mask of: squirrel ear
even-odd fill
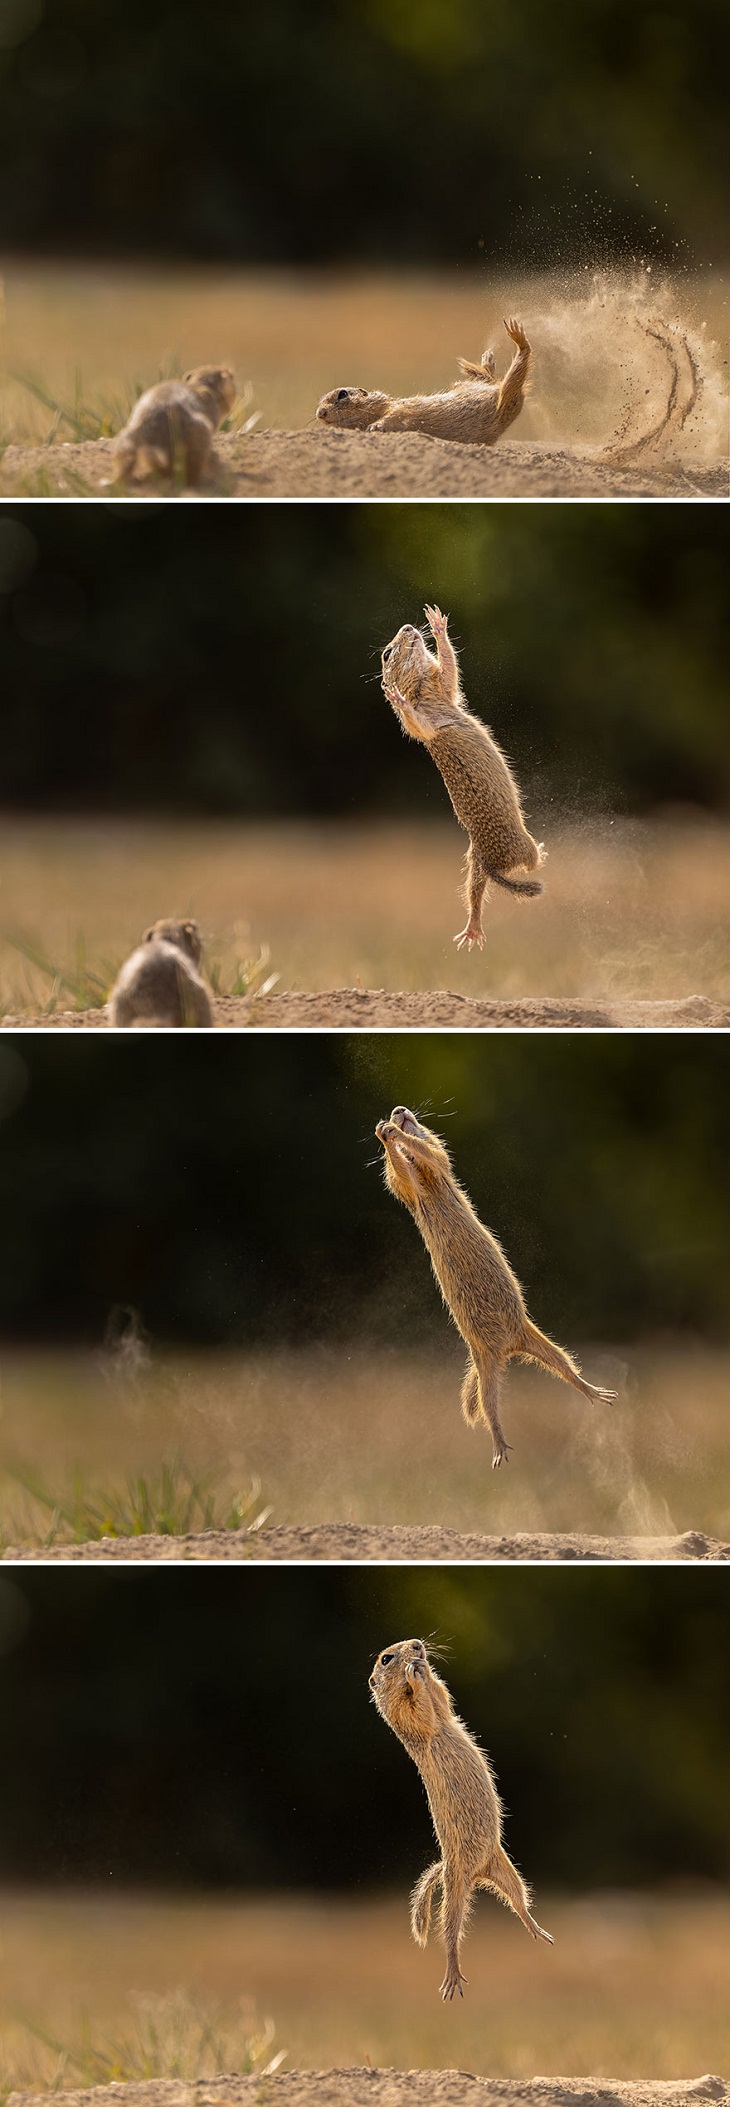
[[[188,921],[183,924],[184,933],[190,938],[196,938],[198,933],[196,923],[192,921]]]
[[[155,927],[153,925],[144,932],[143,942],[149,942],[155,937]]]

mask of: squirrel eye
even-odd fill
[[[348,388],[341,388],[337,394],[337,400],[340,401],[348,398],[349,392]]]
[[[383,661],[387,661],[391,654],[392,646],[388,646],[382,653]]]
[[[381,1657],[381,1665],[387,1665],[391,1663],[394,1657],[392,1653],[384,1653]]]

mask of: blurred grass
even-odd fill
[[[72,435],[58,420],[58,407],[73,408],[89,431],[118,428],[137,392],[163,373],[219,361],[233,364],[240,390],[250,383],[263,426],[300,427],[312,421],[321,393],[342,382],[383,387],[397,394],[444,385],[454,377],[457,354],[474,358],[492,340],[501,359],[504,352],[503,314],[523,311],[527,321],[571,295],[584,300],[590,276],[508,275],[488,279],[482,271],[364,273],[197,270],[11,261],[6,265],[2,362],[6,380],[0,384],[0,427],[7,441],[33,443]],[[618,361],[609,355],[602,379],[589,364],[585,402],[577,398],[574,371],[566,401],[550,345],[545,342],[543,366],[520,421],[519,437],[529,441],[546,433],[575,439],[605,436],[605,411]],[[720,339],[725,335],[727,280],[717,271],[711,283],[683,278],[679,298]],[[11,375],[28,374],[50,399],[46,406]]]
[[[262,1484],[273,1524],[336,1521],[438,1525],[483,1533],[558,1531],[662,1536],[693,1528],[730,1540],[730,1450],[726,1433],[730,1353],[666,1341],[629,1349],[624,1356],[570,1338],[589,1377],[619,1389],[615,1407],[591,1406],[545,1374],[513,1363],[505,1379],[503,1420],[513,1452],[508,1469],[492,1473],[488,1437],[466,1427],[458,1406],[463,1353],[449,1344],[440,1356],[326,1349],[266,1354],[162,1356],[137,1376],[112,1371],[104,1354],[4,1350],[0,1417],[0,1535],[5,1545],[44,1541],[54,1510],[59,1533],[78,1526],[73,1516],[118,1512],[130,1520],[130,1480],[155,1485],[166,1456],[183,1454],[188,1482],[213,1487],[217,1515],[231,1515]],[[44,1498],[40,1505],[21,1487],[40,1480]]]
[[[220,992],[240,991],[246,960],[273,965],[281,988],[319,990],[346,985],[405,990],[448,988],[473,996],[677,999],[696,994],[726,999],[730,988],[730,828],[698,821],[591,821],[565,828],[542,812],[538,818],[548,846],[544,899],[525,904],[495,892],[485,911],[486,944],[483,954],[458,954],[451,940],[464,919],[458,896],[465,838],[456,824],[314,825],[7,818],[3,824],[0,961],[0,1013],[99,1005],[121,963],[150,923],[162,915],[196,916],[205,938],[208,975]]]
[[[107,1538],[145,1536],[180,1537],[205,1530],[260,1528],[265,1524],[270,1510],[260,1507],[260,1484],[255,1479],[244,1489],[221,1495],[212,1473],[192,1474],[182,1459],[174,1455],[161,1461],[154,1475],[128,1474],[123,1484],[107,1490],[90,1491],[78,1466],[68,1495],[46,1485],[35,1472],[20,1466],[10,1475],[25,1496],[27,1518],[20,1527],[45,1545],[67,1542],[86,1543]],[[46,1526],[39,1526],[39,1513],[46,1518]]]
[[[128,2010],[117,2023],[121,2030],[100,2035],[94,2019],[84,2012],[67,2035],[59,2041],[40,2020],[10,2027],[12,2046],[3,2040],[0,2020],[0,2101],[5,2101],[12,2090],[59,2092],[74,2088],[165,2079],[189,2084],[226,2072],[269,2074],[284,2062],[284,2050],[271,2055],[275,2032],[272,2021],[258,2022],[250,2001],[228,2009],[196,1999],[179,1990],[165,1996],[131,1994]]]
[[[0,2072],[27,2084],[29,2045],[19,2014],[60,2040],[78,2037],[83,2010],[92,2012],[95,2041],[130,2033],[130,1999],[172,1997],[181,1984],[195,1984],[195,2002],[236,2003],[244,1992],[258,2013],[271,2014],[290,2068],[358,2065],[457,2068],[491,2076],[582,2075],[615,2078],[689,2078],[730,2065],[730,1901],[725,1893],[592,1894],[579,1901],[539,1894],[540,1917],[555,1934],[555,1949],[537,1948],[493,1899],[479,1897],[464,1953],[469,1985],[463,2005],[443,2006],[438,1997],[440,1950],[435,1940],[421,1953],[410,1940],[406,1893],[390,1900],[274,1897],[185,1899],[10,1893],[2,1897],[3,1963],[0,2011]],[[36,2049],[34,2084],[52,2083],[57,2064],[52,2052]]]

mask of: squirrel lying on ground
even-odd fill
[[[479,363],[459,359],[460,376],[449,389],[438,394],[396,398],[382,391],[370,391],[361,387],[339,387],[322,396],[315,415],[318,421],[332,427],[386,432],[407,430],[466,444],[493,444],[514,421],[522,409],[531,348],[521,323],[510,317],[503,326],[518,349],[502,382],[497,381],[494,353],[488,349]]]

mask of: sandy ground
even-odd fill
[[[487,2079],[457,2070],[384,2070],[357,2067],[275,2073],[271,2077],[227,2075],[190,2084],[165,2080],[122,2084],[57,2094],[70,2107],[189,2107],[265,2107],[346,2107],[432,2107],[534,2107],[629,2107],[683,2107],[684,2102],[728,2100],[729,2088],[721,2078],[709,2075],[686,2081],[630,2082],[583,2078]],[[16,2092],[10,2095],[7,2107],[46,2107],[48,2096]]]
[[[277,1526],[253,1531],[211,1530],[180,1537],[158,1536],[103,1539],[96,1542],[39,1548],[6,1548],[5,1561],[114,1561],[279,1561],[498,1562],[619,1561],[623,1562],[730,1561],[730,1545],[692,1530],[675,1537],[616,1537],[542,1532],[488,1537],[445,1528],[408,1526],[384,1527],[342,1523],[313,1526]]]
[[[223,436],[217,443],[218,468],[199,493],[183,493],[208,498],[265,499],[562,498],[717,500],[730,496],[729,464],[721,458],[692,466],[661,459],[629,462],[606,449],[510,441],[491,447],[465,445],[409,433],[349,432],[316,428],[299,431],[269,431]],[[60,442],[46,447],[10,444],[3,453],[1,487],[4,494],[29,493],[40,478],[44,495],[75,496],[125,495],[108,487],[114,474],[113,441]],[[147,496],[165,495],[159,488],[149,488]]]
[[[267,1030],[409,1030],[620,1029],[625,1030],[730,1029],[730,1006],[699,996],[677,1001],[639,1002],[614,998],[609,1002],[530,1000],[507,1001],[475,1000],[447,990],[423,993],[350,988],[318,993],[298,992],[275,994],[262,999],[223,997],[214,1000],[215,1026],[234,1030],[251,1027]],[[106,1029],[105,1009],[81,1011],[63,1010],[48,1014],[17,1011],[0,1018],[0,1029]]]

